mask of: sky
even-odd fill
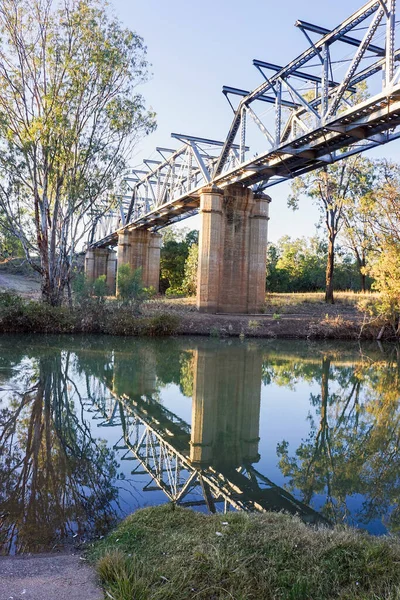
[[[132,166],[140,165],[143,158],[160,158],[155,152],[156,146],[176,148],[180,144],[169,136],[173,132],[225,141],[234,114],[221,90],[226,85],[251,90],[261,83],[261,76],[251,62],[255,58],[278,64],[285,65],[309,46],[305,37],[293,24],[299,18],[331,29],[363,5],[362,0],[306,0],[302,3],[292,0],[277,1],[265,0],[204,0],[197,2],[182,0],[110,0],[114,13],[129,28],[143,37],[148,49],[148,59],[151,64],[151,79],[138,90],[144,95],[147,103],[157,114],[157,130],[138,145],[131,161]],[[270,207],[269,239],[274,242],[284,235],[295,237],[314,235],[319,212],[310,199],[304,198],[299,211],[295,212],[287,208],[287,198],[290,192],[290,184],[284,183],[266,190],[272,199]],[[385,157],[400,160],[400,139],[369,153],[369,157]],[[183,222],[185,226],[198,229],[200,219],[196,217]]]

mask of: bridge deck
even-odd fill
[[[212,179],[207,185],[214,184],[222,189],[234,183],[240,183],[247,187],[262,181],[264,189],[335,162],[343,158],[389,142],[400,136],[400,131],[393,131],[400,122],[400,84],[393,88],[389,94],[380,94],[343,113],[326,123],[291,142],[287,142],[252,159]],[[205,187],[204,181],[201,185],[153,209],[93,244],[91,247],[105,247],[117,245],[119,233],[125,230],[140,228],[157,230],[176,221],[178,216],[186,214],[191,216],[198,210],[201,190]],[[344,153],[337,153],[344,148],[348,150]]]

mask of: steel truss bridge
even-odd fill
[[[396,0],[372,0],[332,30],[299,20],[294,24],[305,36],[310,47],[284,67],[257,59],[253,62],[263,81],[253,92],[224,85],[223,92],[234,111],[234,117],[225,142],[179,134],[171,136],[183,144],[177,149],[157,148],[158,160],[144,160],[144,170],[133,170],[124,181],[124,190],[121,194],[118,209],[97,220],[89,245],[93,247],[105,247],[118,244],[118,230],[141,228],[156,230],[197,213],[201,189],[211,184],[224,188],[236,182],[259,191],[358,153],[388,143],[400,136],[400,51],[397,46]],[[259,154],[250,157],[248,141],[255,131],[261,137]],[[368,93],[360,93],[360,84],[367,85]],[[238,105],[234,107],[233,98],[239,99]]]
[[[171,502],[188,507],[205,506],[209,512],[216,513],[218,505],[224,513],[232,509],[251,512],[284,511],[299,515],[304,522],[329,524],[325,518],[282,488],[276,485],[253,467],[250,463],[237,466],[212,464],[202,467],[195,466],[190,459],[191,428],[188,424],[157,401],[146,396],[130,398],[125,395],[118,397],[109,390],[106,384],[92,376],[87,382],[88,396],[85,407],[89,412],[95,413],[102,427],[121,427],[123,436],[113,449],[124,452],[121,460],[136,460],[138,465],[131,474],[150,476],[150,482],[143,487],[144,491],[162,490]]]

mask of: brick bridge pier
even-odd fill
[[[270,197],[264,194],[259,194],[239,184],[234,184],[222,190],[213,185],[203,188],[199,196],[200,208],[199,264],[198,269],[197,305],[198,311],[212,313],[251,313],[258,312],[263,308],[265,297],[266,255]],[[110,293],[116,293],[116,265],[129,264],[133,269],[142,268],[143,286],[148,287],[153,286],[158,292],[160,263],[161,235],[144,228],[130,230],[126,229],[119,233],[117,254],[114,250],[103,248],[93,248],[87,252],[85,260],[85,271],[88,278],[93,279],[105,274]]]

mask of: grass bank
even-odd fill
[[[197,312],[194,298],[167,299],[158,297],[142,302],[139,306],[126,304],[116,299],[91,296],[72,307],[52,307],[36,300],[26,299],[14,292],[2,292],[0,296],[0,331],[12,333],[45,333],[50,334],[71,333],[102,334],[126,336],[198,335],[216,337],[238,337],[354,340],[363,339],[376,339],[380,331],[382,339],[393,339],[393,330],[390,326],[382,328],[382,321],[368,316],[359,309],[360,302],[368,303],[371,299],[371,294],[340,293],[336,305],[326,305],[321,294],[268,294],[264,313],[255,315],[231,314],[207,314]]]
[[[351,530],[312,529],[294,517],[274,513],[255,515],[240,513],[210,516],[168,505],[140,510],[129,517],[108,537],[95,545],[90,554],[90,559],[96,563],[98,573],[108,597],[115,600],[306,600],[400,600],[400,543],[399,539],[377,538]]]
[[[130,307],[112,303],[91,301],[80,307],[54,307],[44,303],[33,300],[26,300],[14,293],[6,292],[0,294],[0,331],[4,333],[35,333],[58,334],[70,333],[102,334],[129,336],[168,336],[173,334],[177,329],[179,322],[178,316],[160,313],[155,313],[151,315],[139,315]]]

